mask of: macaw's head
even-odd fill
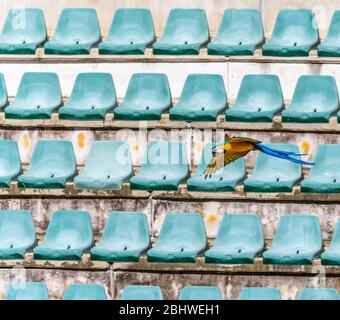
[[[223,154],[225,152],[224,145],[225,144],[216,145],[215,143],[212,147],[212,153],[213,157],[217,156],[219,154]]]

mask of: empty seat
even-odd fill
[[[160,39],[153,46],[153,54],[174,55],[198,55],[200,48],[204,46],[210,39],[207,18],[204,10],[200,9],[172,9],[167,19],[163,34]]]
[[[114,110],[114,118],[117,120],[160,120],[162,113],[168,110],[172,106],[171,93],[167,77],[165,74],[155,73],[137,73],[132,75],[122,104]]]
[[[284,56],[288,57],[295,56],[308,56],[310,50],[318,44],[319,40],[319,33],[316,24],[316,19],[315,15],[312,11],[305,9],[301,9],[297,10],[293,9],[286,9],[280,11],[277,18],[271,38],[267,43],[263,45],[263,55],[268,56]]]
[[[250,177],[244,181],[244,190],[247,192],[292,192],[294,185],[302,178],[302,166],[298,164],[282,159],[270,156],[260,152],[257,157],[254,169]],[[299,148],[295,144],[268,144],[267,146],[274,149],[299,153]]]
[[[140,55],[144,54],[145,48],[150,46],[154,42],[155,38],[154,27],[150,10],[149,9],[131,8],[120,8],[116,10],[107,38],[103,42],[99,44],[99,54],[131,54]]]
[[[179,300],[222,300],[222,295],[221,291],[219,287],[209,286],[187,286],[183,288],[182,289],[180,295]]]
[[[339,100],[337,87],[335,79],[331,76],[310,75],[306,75],[299,78],[292,100],[288,108],[282,112],[282,121],[285,122],[312,123],[327,123],[332,115],[339,109]]]
[[[76,189],[82,188],[85,189],[113,189],[118,190],[122,188],[122,184],[127,181],[133,173],[132,161],[129,150],[129,146],[126,142],[120,141],[97,141],[93,143],[90,153],[87,158],[84,169],[78,176],[74,178],[74,185]]]
[[[141,166],[139,174],[130,179],[130,189],[145,190],[151,191],[154,190],[170,190],[177,191],[179,184],[184,182],[188,176],[189,172],[189,168],[184,146],[183,143],[162,141],[154,141],[148,143],[147,149],[147,153]]]
[[[103,286],[102,285],[92,284],[72,284],[67,287],[67,288],[64,293],[64,300],[107,300],[107,298],[105,290]]]
[[[126,286],[123,290],[121,298],[121,300],[163,300],[163,297],[162,292],[160,287],[156,286],[155,286],[130,285],[132,286]]]
[[[0,75],[0,110],[2,110],[6,105],[7,107],[8,101],[8,97],[6,85],[5,81],[4,76],[1,72]]]
[[[101,38],[98,17],[95,9],[83,8],[67,8],[62,10],[56,28],[54,35],[50,41],[45,44],[45,54],[64,54],[68,55],[81,54],[89,54],[92,47],[99,43]]]
[[[59,119],[82,120],[104,120],[107,112],[111,111],[116,107],[117,103],[115,88],[111,74],[107,73],[98,73],[93,72],[89,73],[82,73],[78,74],[69,100],[66,104],[59,109]]]
[[[215,39],[208,46],[208,55],[223,55],[227,56],[236,55],[253,55],[256,48],[260,46],[264,41],[264,33],[260,11],[253,9],[227,9],[225,11]]]
[[[301,191],[308,193],[340,193],[340,144],[319,144],[318,147],[315,158],[315,165],[311,167],[309,174],[301,183]]]
[[[299,298],[299,300],[340,300],[340,296],[337,290],[336,289],[326,288],[303,288],[300,293]]]
[[[221,75],[213,74],[190,74],[186,80],[178,104],[170,110],[170,120],[197,121],[216,121],[218,115],[223,113],[228,103],[223,79]]]
[[[267,75],[246,75],[243,79],[236,99],[232,107],[226,111],[226,121],[255,122],[272,122],[274,116],[282,110],[284,106],[283,96],[279,78],[275,75]]]
[[[36,245],[36,235],[32,217],[31,211],[17,210],[0,210],[0,260],[9,259],[24,259],[26,253],[32,250]]]
[[[91,259],[111,262],[118,261],[138,262],[141,255],[144,252],[150,247],[150,236],[147,218],[145,214],[141,212],[121,212],[115,211],[110,214],[101,239],[98,245],[91,249]]]
[[[173,213],[167,213],[164,221],[157,241],[153,248],[147,251],[147,258],[149,262],[154,262],[195,263],[198,255],[205,251],[207,247],[207,239],[203,220],[200,214],[196,213]]]
[[[0,36],[0,54],[35,54],[37,47],[41,46],[47,39],[47,34],[44,16],[41,9],[26,8],[10,9],[9,11]]]
[[[23,74],[16,96],[10,105],[5,108],[5,118],[10,119],[50,119],[53,111],[57,110],[62,105],[62,98],[61,89],[57,73],[43,72],[28,72]]]
[[[255,287],[251,288],[242,288],[241,291],[239,299],[242,300],[281,300],[281,294],[279,289],[275,288],[268,288]]]
[[[5,188],[9,187],[10,183],[15,179],[21,174],[21,162],[18,148],[17,144],[15,140],[0,140],[0,187]]]
[[[264,236],[262,227],[260,217],[256,215],[244,214],[228,214],[223,217],[216,239],[211,249],[205,252],[205,261],[208,263],[244,264],[250,264],[255,262],[255,257],[259,255],[263,252],[265,245],[264,240]]]
[[[47,287],[45,283],[35,282],[12,282],[7,292],[6,299],[7,300],[48,300],[49,298],[48,291]]]
[[[318,55],[322,57],[340,57],[340,10],[335,10],[337,11],[334,11],[332,19],[329,28],[326,38],[324,42],[318,46]]]
[[[71,141],[61,140],[39,140],[34,149],[30,164],[27,171],[22,175],[18,177],[18,182],[20,187],[29,188],[64,188],[67,181],[71,180],[77,173],[76,161]]]
[[[39,246],[34,249],[34,259],[59,260],[81,260],[83,253],[88,252],[93,244],[93,233],[90,218],[88,213],[84,211],[55,211],[48,226],[44,240]]]
[[[337,223],[333,237],[329,247],[321,256],[321,260],[323,265],[340,265],[340,218],[338,222],[339,223]]]
[[[263,253],[263,260],[265,264],[303,265],[311,265],[314,258],[319,256],[323,248],[322,241],[322,237],[320,225],[317,217],[308,215],[298,215],[290,214],[281,217],[272,244],[271,248]]]
[[[211,192],[216,192],[235,191],[236,186],[244,180],[246,176],[246,171],[244,159],[240,158],[212,174],[211,177],[205,178],[204,173],[206,169],[212,158],[212,144],[208,144],[204,146],[201,158],[201,162],[198,166],[194,176],[187,180],[187,187],[188,191]]]

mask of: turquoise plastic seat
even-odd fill
[[[329,247],[326,251],[322,253],[321,258],[322,264],[325,265],[336,265],[336,266],[340,265],[340,220],[339,220],[336,226],[334,235],[333,236],[332,240]]]
[[[148,143],[146,156],[141,166],[139,174],[130,179],[130,188],[137,190],[148,190],[146,191],[159,190],[176,191],[179,185],[185,181],[189,174],[189,168],[184,145],[182,143],[162,141],[154,141]]]
[[[104,288],[102,285],[92,284],[70,284],[65,291],[64,296],[64,300],[107,300],[107,296]]]
[[[240,55],[253,55],[256,48],[260,46],[264,41],[264,33],[261,15],[259,11],[254,9],[226,9],[224,12],[216,37],[212,42],[208,44],[208,55],[223,55],[227,56]]]
[[[47,39],[47,34],[44,16],[42,9],[24,8],[19,8],[17,9],[10,9],[6,18],[0,37],[0,54],[35,54],[37,47],[41,46]]]
[[[10,119],[50,119],[53,111],[57,110],[62,105],[62,96],[61,89],[57,73],[43,72],[28,72],[23,74],[16,96],[12,103],[5,108],[5,118]]]
[[[205,251],[207,247],[207,239],[203,220],[200,214],[196,213],[178,213],[172,212],[167,214],[164,221],[157,241],[153,248],[147,251],[147,259],[149,262],[188,263],[195,263],[197,256]]]
[[[311,10],[303,9],[286,9],[280,11],[277,18],[271,38],[267,43],[263,45],[262,51],[264,56],[283,56],[287,57],[298,56],[308,56],[311,49],[317,46],[319,42],[319,33],[317,28],[315,15]]]
[[[311,265],[314,258],[318,257],[323,250],[321,229],[318,218],[316,216],[306,215],[298,215],[290,214],[281,217],[279,223],[271,248],[263,253],[263,260],[265,264],[301,265]]]
[[[335,78],[331,76],[310,75],[306,75],[299,78],[292,100],[288,108],[282,112],[282,121],[285,122],[312,123],[328,123],[330,118],[339,108],[339,97]]]
[[[180,295],[179,300],[222,300],[222,295],[221,291],[219,287],[209,286],[187,286],[182,288]]]
[[[242,288],[241,291],[239,299],[242,300],[281,300],[281,294],[279,289],[275,288],[268,288],[254,287],[250,287],[248,288]]]
[[[259,153],[257,157],[255,166],[250,177],[244,181],[244,190],[247,192],[292,192],[294,185],[302,178],[302,165],[267,155],[263,153]],[[299,147],[293,144],[267,144],[267,146],[278,150],[288,151],[296,153],[299,153]]]
[[[190,74],[186,80],[178,104],[170,110],[170,120],[181,120],[190,122],[193,121],[216,121],[218,115],[223,113],[228,103],[223,79],[221,75],[213,74]]]
[[[307,193],[340,193],[340,144],[319,144],[318,147],[315,158],[315,165],[311,167],[309,174],[301,183],[301,191]]]
[[[157,73],[137,73],[132,75],[128,87],[123,103],[114,110],[114,119],[119,120],[160,120],[162,113],[168,110],[172,105],[171,93],[167,77],[165,74]]]
[[[160,40],[153,44],[153,53],[163,55],[198,55],[200,50],[210,39],[208,24],[205,12],[203,9],[172,9],[169,14],[164,30],[163,34],[160,39]]]
[[[243,157],[235,161],[212,174],[212,176],[205,179],[204,174],[208,164],[212,158],[212,144],[208,144],[204,146],[201,158],[201,162],[198,166],[194,176],[187,180],[187,187],[188,191],[207,192],[218,192],[235,191],[236,186],[243,181],[246,177],[246,170],[245,163]]]
[[[98,244],[93,248],[91,250],[91,260],[96,260],[112,262],[117,261],[121,261],[138,262],[141,255],[143,253],[150,247],[150,235],[148,223],[146,215],[141,212],[123,212],[115,211],[110,214],[103,232],[102,238]]]
[[[256,215],[244,214],[228,214],[223,217],[217,236],[212,248],[205,252],[205,259],[206,263],[235,264],[253,264],[255,261],[255,257],[259,255],[263,252],[265,247],[263,230],[260,217]]]
[[[226,111],[226,121],[253,122],[272,122],[274,116],[282,110],[284,106],[283,94],[278,76],[269,74],[257,75],[246,75],[243,79],[236,99],[233,106]]]
[[[85,8],[67,8],[62,10],[57,25],[54,35],[50,41],[45,44],[45,54],[60,54],[65,55],[88,54],[90,53],[91,48],[98,44],[101,40],[100,29],[97,14],[95,9]]]
[[[121,300],[163,300],[163,297],[162,292],[160,287],[156,286],[155,286],[130,285],[132,286],[126,286],[123,290],[121,298]]]
[[[299,298],[299,300],[340,300],[340,296],[338,291],[336,289],[328,288],[303,288],[300,293]]]
[[[8,97],[6,85],[5,81],[4,76],[1,72],[0,75],[0,110],[2,110],[6,105],[7,107],[8,101]]]
[[[11,181],[15,180],[22,172],[21,169],[21,162],[18,148],[17,144],[15,140],[0,140],[0,188],[9,188]]]
[[[97,141],[93,143],[90,153],[87,158],[84,169],[78,176],[74,178],[74,187],[77,189],[110,189],[121,190],[123,183],[129,180],[133,173],[132,161],[129,150],[129,146],[126,142],[120,141]]]
[[[7,292],[6,296],[6,300],[49,300],[48,290],[46,285],[45,283],[35,282],[16,282],[14,283],[12,282]]]
[[[120,8],[116,10],[107,38],[103,42],[99,44],[99,54],[143,55],[145,51],[146,47],[150,47],[155,40],[155,35],[153,22],[151,13],[149,9],[131,8]]]
[[[89,73],[82,73],[78,74],[69,100],[66,104],[59,109],[59,119],[82,120],[104,120],[107,113],[115,108],[117,104],[116,92],[113,80],[111,74],[107,73],[98,73],[93,72]]]
[[[51,260],[81,260],[83,253],[88,252],[93,244],[93,232],[90,217],[87,211],[58,211],[54,212],[46,232],[44,240],[39,246],[34,249],[34,259]]]
[[[76,161],[71,141],[61,140],[39,140],[34,149],[30,164],[27,171],[22,175],[18,177],[19,187],[30,188],[48,188],[52,189],[56,188],[64,188],[67,181],[70,181],[77,173]]]
[[[333,15],[325,41],[321,44],[318,47],[318,56],[323,57],[340,57],[340,10],[335,10],[337,11],[334,11]]]
[[[0,210],[0,260],[11,259],[24,259],[26,253],[32,250],[36,245],[36,235],[32,217],[31,211],[17,210]]]

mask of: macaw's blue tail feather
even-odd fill
[[[305,154],[301,154],[287,151],[279,150],[274,149],[269,147],[262,144],[254,144],[255,148],[260,151],[268,155],[286,160],[299,164],[308,165],[314,165],[315,163],[303,161],[303,160],[291,157],[292,156],[298,156],[307,155]]]

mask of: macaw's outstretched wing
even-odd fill
[[[243,137],[233,137],[229,139],[229,143],[232,144],[248,142],[248,143],[255,144],[261,143],[262,142],[251,138]]]

